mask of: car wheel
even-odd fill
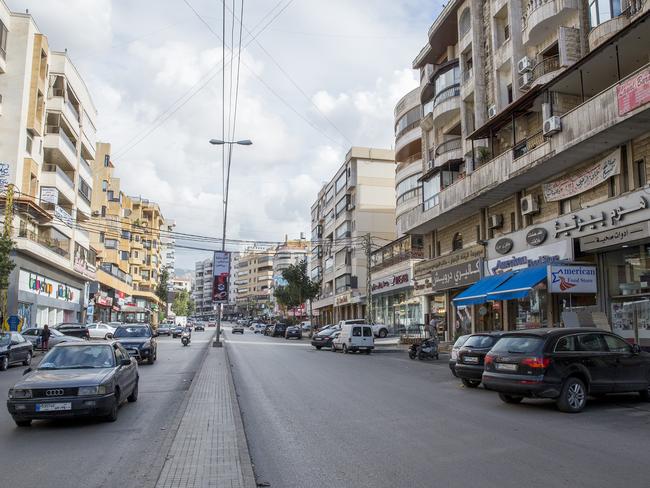
[[[523,397],[522,396],[510,395],[502,393],[499,393],[499,398],[504,402],[510,404],[516,404],[520,403],[523,399]]]
[[[32,420],[30,419],[20,419],[14,418],[14,420],[17,426],[20,427],[27,427],[31,426]]]
[[[469,388],[477,388],[480,384],[480,380],[474,380],[463,378],[461,378],[463,385]]]
[[[385,338],[387,336],[388,332],[386,329],[381,329],[379,332],[379,337],[381,338]]]
[[[6,356],[2,356],[2,358],[0,358],[0,371],[6,371],[9,365],[8,357]]]
[[[566,380],[562,388],[559,399],[557,401],[557,405],[560,411],[568,413],[577,413],[582,411],[586,404],[587,390],[584,383],[579,378],[571,377]]]
[[[105,340],[109,340],[112,339],[113,335],[111,333],[107,333],[104,338]]]
[[[137,401],[138,397],[138,390],[139,380],[137,377],[135,385],[131,393],[127,398],[128,402],[133,403]]]
[[[342,352],[345,354],[348,354],[349,351],[348,350],[347,345],[344,344],[342,348]]]
[[[315,346],[317,350],[321,350],[322,346]]]
[[[113,422],[117,420],[118,416],[119,404],[120,406],[119,390],[116,390],[112,406],[110,412],[105,416],[105,420],[109,422]]]
[[[409,350],[409,358],[413,360],[414,359],[417,357],[417,352],[413,351],[414,350]]]
[[[336,352],[336,349],[333,343],[330,347],[331,347],[331,352]]]
[[[32,352],[28,350],[26,358],[23,362],[24,367],[25,366],[29,366],[31,364],[32,358]]]

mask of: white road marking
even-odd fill
[[[282,346],[305,347],[311,347],[311,344],[301,343],[283,343],[277,342],[255,341],[246,341],[226,339],[225,342],[233,344],[257,345],[276,346]]]

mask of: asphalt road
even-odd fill
[[[523,486],[584,487],[647,486],[650,475],[646,456],[650,449],[650,403],[642,403],[631,395],[591,401],[583,413],[575,415],[560,413],[550,401],[525,401],[520,405],[504,405],[492,391],[467,389],[451,376],[446,363],[410,361],[405,352],[378,352],[369,356],[318,351],[303,343],[254,335],[247,330],[244,336],[229,336],[228,349],[257,481],[265,481],[275,488],[362,487],[519,487]]]
[[[199,360],[213,335],[213,330],[193,333],[191,345],[183,348],[178,338],[158,337],[158,359],[154,365],[143,364],[139,366],[140,377],[138,402],[123,404],[117,422],[109,423],[96,420],[35,421],[30,428],[17,428],[4,405],[0,405],[0,452],[3,459],[1,478],[9,484],[0,483],[13,488],[54,487],[68,488],[117,487],[143,487],[155,482],[164,461],[164,451],[174,433],[174,422],[187,390],[197,369]],[[5,397],[8,390],[21,376],[25,367],[15,366],[0,374],[0,391]]]

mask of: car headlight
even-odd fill
[[[78,392],[78,396],[103,395],[107,393],[107,389],[106,385],[100,385],[98,386],[93,386],[79,387]]]
[[[29,389],[17,389],[11,388],[9,391],[8,395],[10,399],[23,399],[32,398],[32,391]]]

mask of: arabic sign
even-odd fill
[[[543,185],[543,191],[546,202],[558,201],[573,197],[590,189],[604,182],[609,178],[620,173],[620,168],[621,152],[619,147],[617,149],[604,158],[593,165],[587,167],[575,173]]]
[[[492,274],[498,274],[513,270],[520,269],[567,260],[573,259],[573,248],[571,239],[565,239],[554,243],[530,249],[504,257],[488,260],[488,268]]]
[[[618,112],[619,116],[624,115],[649,102],[650,102],[650,69],[647,69],[635,75],[620,83],[616,88],[618,107]]]
[[[548,236],[548,232],[545,228],[541,227],[537,227],[530,230],[526,235],[526,241],[529,245],[534,246],[538,246],[542,244],[546,240]]]
[[[61,222],[65,223],[67,226],[72,227],[72,216],[64,209],[61,206],[57,205],[55,207],[55,218]]]
[[[495,245],[495,250],[500,254],[508,254],[512,249],[515,243],[511,240],[513,239],[506,238],[502,238],[497,241]]]
[[[472,261],[478,258],[484,257],[485,250],[483,246],[477,245],[460,250],[447,255],[415,263],[414,274],[418,279],[429,275],[434,271],[461,263]]]
[[[431,280],[432,286],[432,291],[438,291],[465,286],[473,283],[479,280],[482,275],[482,258],[478,258],[464,263],[458,264],[433,272]]]
[[[407,287],[411,284],[410,269],[405,269],[384,277],[373,279],[371,285],[372,293],[383,293]]]
[[[0,190],[4,190],[11,182],[10,173],[10,167],[9,163],[0,162]]]
[[[230,270],[230,252],[222,251],[215,251],[213,259],[213,294],[212,298],[214,303],[228,303],[228,289]]]
[[[589,236],[580,238],[580,247],[581,251],[589,251],[621,244],[645,238],[650,236],[650,222],[646,222],[639,223],[612,229]]]
[[[41,187],[40,192],[40,197],[41,203],[48,203],[56,205],[58,202],[58,198],[59,192],[57,188],[53,187]]]
[[[597,293],[597,283],[596,266],[591,266],[552,265],[548,267],[547,274],[550,293]]]

